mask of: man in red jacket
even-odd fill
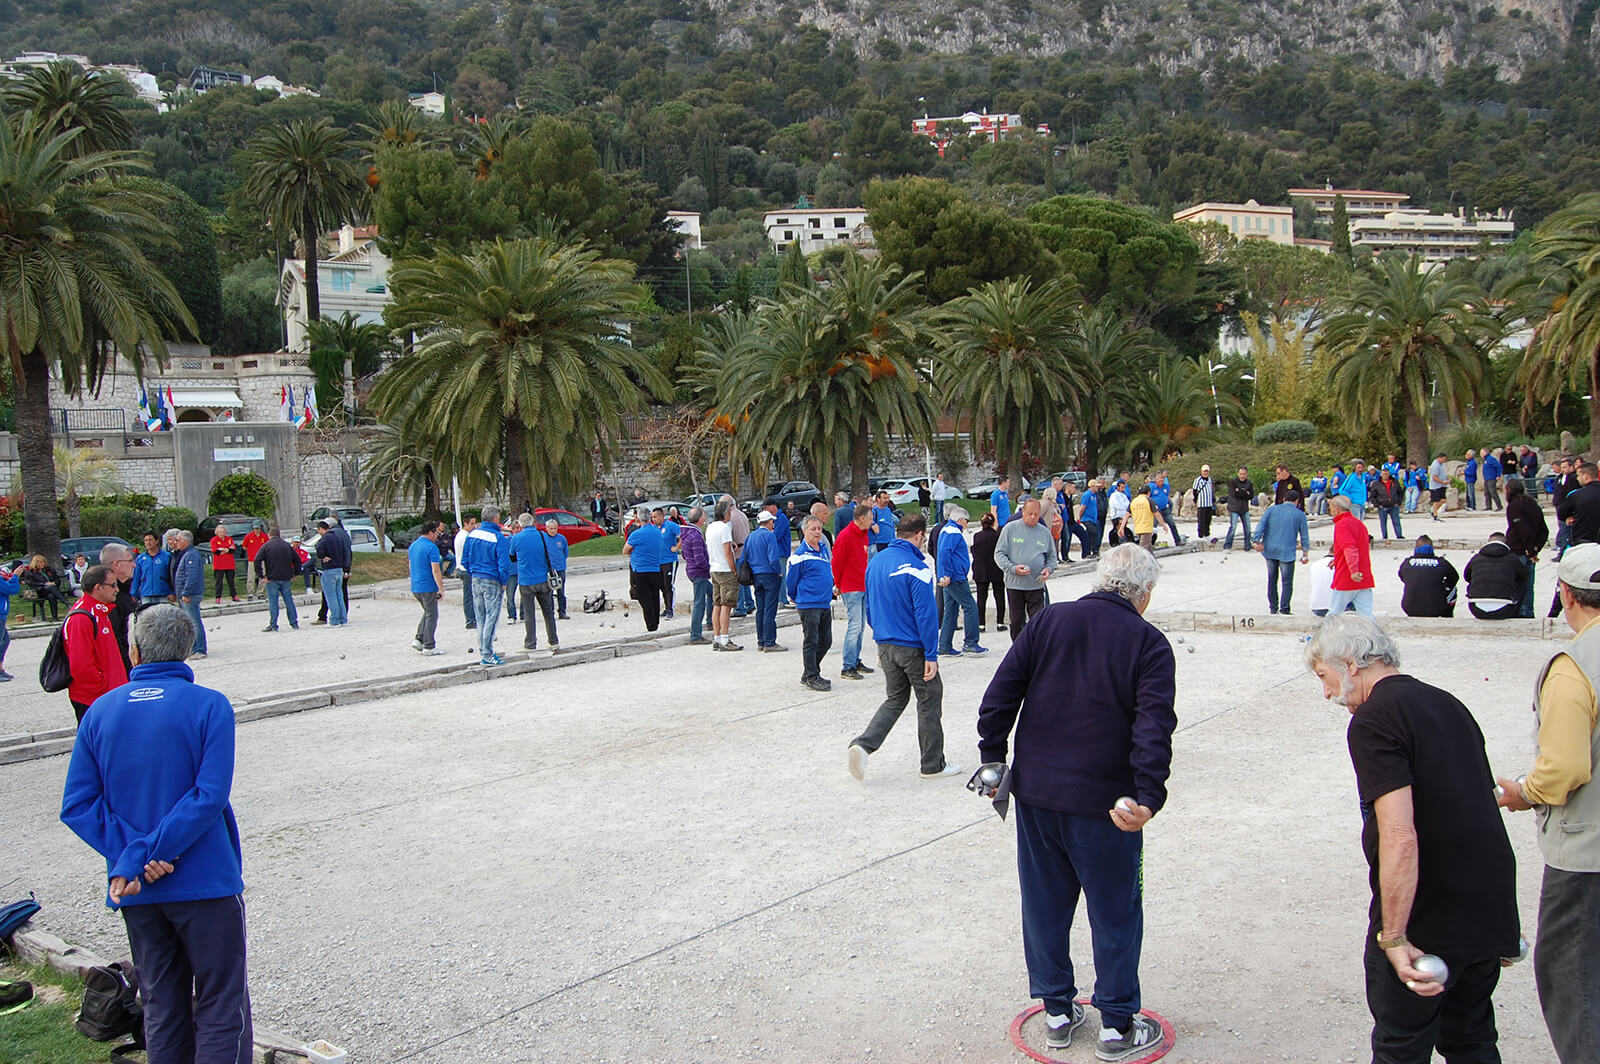
[[[1335,495],[1328,503],[1333,519],[1333,542],[1334,572],[1328,617],[1340,616],[1352,603],[1356,611],[1368,617],[1373,618],[1373,589],[1375,585],[1370,558],[1370,536],[1363,522],[1355,517],[1345,496]]]
[[[239,602],[235,580],[236,566],[235,543],[220,524],[209,544],[212,555],[214,579],[214,593],[219,607],[222,601],[222,589],[225,576],[231,601]]]
[[[842,677],[859,680],[875,670],[861,662],[860,654],[864,631],[865,597],[865,577],[868,558],[869,529],[874,519],[872,507],[858,504],[854,509],[852,519],[838,533],[833,550],[832,565],[834,580],[847,609],[847,627],[842,646],[843,660]]]
[[[250,532],[242,539],[241,544],[245,552],[247,561],[247,577],[250,593],[253,597],[257,593],[260,582],[260,578],[254,565],[258,551],[270,540],[262,522],[258,521],[253,524]]]
[[[112,626],[110,611],[117,597],[117,583],[107,567],[96,565],[85,571],[82,578],[83,596],[72,608],[63,624],[63,641],[69,662],[71,677],[68,694],[79,724],[92,703],[102,695],[128,682],[128,676]]]

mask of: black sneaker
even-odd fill
[[[856,680],[865,680],[864,675],[855,668],[843,669],[840,674],[841,677]]]
[[[1098,1060],[1112,1063],[1137,1059],[1150,1055],[1164,1040],[1164,1032],[1156,1022],[1141,1014],[1133,1017],[1125,1034],[1112,1027],[1102,1027],[1095,1055]]]
[[[1051,1049],[1065,1049],[1071,1046],[1075,1032],[1086,1024],[1087,1018],[1084,1008],[1078,1002],[1073,1002],[1070,1014],[1061,1016],[1046,1015],[1046,1046]]]
[[[831,691],[831,682],[820,677],[802,678],[802,684],[812,690],[820,692]]]
[[[875,669],[863,663],[858,663],[856,670],[863,674],[871,674],[875,672]]]

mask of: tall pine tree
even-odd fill
[[[1353,260],[1347,209],[1343,195],[1336,195],[1332,209],[1331,234],[1331,252],[1347,262]]]

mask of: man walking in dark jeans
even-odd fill
[[[333,626],[338,627],[348,623],[349,597],[348,583],[353,564],[352,543],[336,516],[318,523],[322,533],[316,546],[316,554],[321,564],[322,580],[322,603],[313,625],[329,624],[329,595],[339,595],[340,606],[333,610]]]
[[[822,519],[809,515],[801,520],[802,540],[793,548],[785,581],[786,592],[796,603],[803,631],[802,654],[802,683],[810,689],[824,691],[831,689],[831,683],[820,675],[820,662],[832,645],[832,612],[833,580],[831,551],[824,537]]]
[[[132,681],[96,699],[79,730],[66,777],[60,819],[106,859],[107,906],[122,911],[134,962],[140,973],[144,1031],[151,1063],[249,1064],[254,1052],[246,969],[245,917],[239,831],[229,801],[235,761],[235,715],[226,696],[196,684],[184,659],[197,636],[192,623],[180,607],[160,603],[141,612],[134,623]]]
[[[1162,1028],[1143,1014],[1138,972],[1143,938],[1142,828],[1165,805],[1175,725],[1175,659],[1167,637],[1143,618],[1161,570],[1154,556],[1136,545],[1120,545],[1107,550],[1097,567],[1094,591],[1080,599],[1044,608],[1013,644],[986,691],[978,713],[979,754],[985,768],[1003,771],[1015,725],[1010,793],[1017,801],[1017,844],[1024,945],[1031,995],[1044,1001],[1048,1047],[1066,1049],[1088,1016],[1076,999],[1078,989],[1069,940],[1080,896],[1087,902],[1095,970],[1092,1002],[1102,1018],[1096,1056],[1104,1062],[1148,1058],[1164,1041]]]
[[[956,777],[960,767],[945,761],[942,725],[942,684],[937,665],[938,619],[933,593],[934,571],[922,549],[927,539],[926,520],[918,513],[901,518],[896,528],[896,538],[869,560],[866,579],[866,618],[879,648],[879,661],[885,677],[886,697],[863,733],[848,748],[848,769],[856,779],[863,780],[868,757],[880,747],[909,702],[912,692],[916,694],[922,778],[929,779]]]

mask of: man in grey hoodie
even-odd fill
[[[1023,505],[1020,519],[1008,523],[1001,531],[995,547],[995,564],[1002,571],[1007,597],[1007,611],[1012,617],[1010,633],[1013,643],[1019,638],[1028,620],[1046,605],[1045,582],[1050,575],[1055,549],[1049,529],[1041,522],[1041,505],[1038,499],[1028,499]]]

